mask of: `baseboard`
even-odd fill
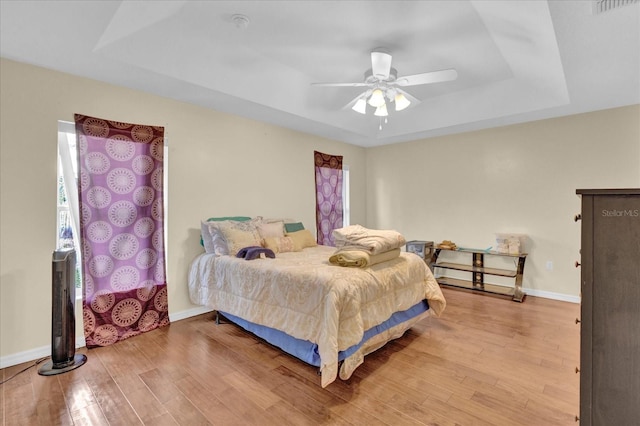
[[[51,345],[48,345],[21,352],[0,357],[0,368],[4,368],[50,356],[51,354]],[[170,313],[170,319],[172,322],[214,311],[213,309],[205,307],[198,307],[196,308],[190,309],[174,313]],[[84,347],[86,344],[84,336],[76,337],[76,348]]]
[[[181,320],[214,311],[213,309],[208,307],[201,306],[201,307],[194,308],[174,313],[170,313],[170,320],[172,322]]]
[[[570,295],[539,290],[528,288],[523,288],[523,290],[526,294],[531,296],[544,298],[573,303],[577,303],[577,304],[581,303],[581,297],[577,296]]]

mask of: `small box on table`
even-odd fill
[[[406,251],[417,255],[427,262],[427,264],[431,264],[432,257],[434,253],[434,241],[429,241],[414,240],[406,242]]]

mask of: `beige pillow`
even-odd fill
[[[317,242],[309,230],[304,229],[296,232],[287,233],[286,236],[292,239],[294,245],[295,251],[300,251],[304,248],[317,246]]]
[[[264,239],[264,247],[270,249],[275,253],[283,253],[285,252],[300,251],[295,249],[294,241],[288,237],[283,236],[281,237],[268,237]]]
[[[253,221],[239,222],[218,222],[218,227],[222,233],[227,244],[229,256],[235,256],[240,249],[252,246],[262,246],[262,239],[258,231],[257,224],[260,222]]]

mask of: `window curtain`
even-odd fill
[[[335,246],[332,231],[343,226],[343,207],[342,194],[343,178],[342,163],[343,157],[326,154],[314,150],[315,170],[316,198],[316,217],[317,239],[318,244],[331,246]]]
[[[163,202],[163,164],[164,128],[111,121],[75,114],[79,175],[78,184],[83,286],[83,315],[85,336],[87,347],[106,346],[136,335],[169,324],[167,288],[165,276]]]

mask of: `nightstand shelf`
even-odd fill
[[[434,253],[432,264],[433,268],[441,268],[441,270],[449,270],[465,272],[472,274],[472,279],[468,280],[441,275],[436,277],[439,284],[446,286],[461,288],[511,297],[513,301],[523,302],[526,295],[522,290],[522,283],[524,267],[527,253],[514,254],[502,253],[492,251],[474,250],[468,249],[450,250],[437,248]],[[509,257],[517,259],[517,265],[515,270],[490,267],[485,266],[485,256],[496,256]],[[443,252],[467,253],[471,255],[471,264],[464,263],[455,263],[443,261],[437,262]],[[485,275],[489,275],[510,278],[514,278],[513,287],[494,284],[489,283],[485,283]]]

